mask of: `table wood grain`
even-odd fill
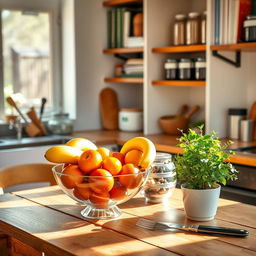
[[[249,237],[244,238],[198,234],[178,231],[174,232],[155,231],[147,230],[136,226],[137,220],[141,217],[154,220],[171,221],[176,223],[193,224],[200,223],[187,220],[184,214],[181,191],[177,188],[167,204],[147,204],[140,194],[120,206],[122,213],[120,218],[113,220],[92,220],[83,218],[80,213],[84,206],[79,205],[61,191],[58,186],[50,187],[17,192],[12,195],[5,195],[0,198],[0,230],[40,250],[46,251],[50,255],[174,255],[240,255],[256,255],[256,207],[220,198],[217,214],[214,220],[202,223],[208,225],[216,225],[235,228],[247,229],[250,233]]]

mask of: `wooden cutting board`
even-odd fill
[[[99,96],[100,106],[100,111],[103,128],[109,130],[117,130],[118,128],[118,119],[119,107],[118,100],[116,92],[112,89],[108,87],[107,87],[103,89],[102,89]]]

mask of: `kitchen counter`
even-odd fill
[[[107,131],[108,130],[95,130],[93,131],[84,131],[74,132],[71,136],[78,137],[83,137],[89,139],[93,141],[98,145],[111,144],[117,144],[122,145],[126,141],[136,136],[144,136],[148,138],[155,144],[157,150],[167,152],[174,154],[182,153],[182,149],[177,146],[178,142],[176,136],[174,136],[163,134],[145,135],[143,133],[135,132]],[[256,167],[256,154],[247,153],[243,152],[236,152],[235,156],[230,156],[230,162],[237,164],[243,165],[252,166]],[[234,143],[230,146],[230,149],[244,148],[247,147],[256,146],[256,141],[250,142],[242,142],[237,140],[233,140]],[[220,140],[224,142],[228,140],[224,138]]]

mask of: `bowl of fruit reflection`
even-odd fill
[[[151,163],[155,160],[155,148],[153,143],[144,137],[135,137],[125,143],[120,152],[111,152],[105,148],[90,148],[80,149],[81,153],[75,149],[76,153],[72,152],[73,143],[69,143],[63,146],[54,146],[48,150],[45,155],[46,159],[59,164],[55,165],[52,170],[57,183],[63,191],[67,195],[79,203],[86,206],[81,212],[81,215],[86,218],[97,219],[111,219],[119,217],[121,212],[117,205],[126,202],[137,194],[146,182],[149,176]]]
[[[89,175],[84,175],[77,165],[68,165],[66,167],[60,164],[53,167],[53,173],[58,184],[63,191],[65,193],[73,199],[82,204],[87,205],[81,212],[83,217],[97,219],[108,219],[120,217],[121,212],[117,205],[127,201],[138,193],[148,178],[149,170],[141,170],[132,164],[125,164],[122,168],[121,174],[113,175],[105,169],[100,168],[95,170]]]

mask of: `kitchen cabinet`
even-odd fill
[[[161,132],[158,122],[159,117],[176,113],[181,105],[185,103],[191,106],[198,104],[202,108],[193,121],[206,120],[206,131],[216,130],[219,137],[225,137],[227,129],[227,108],[249,108],[255,99],[255,83],[256,79],[255,64],[256,56],[255,43],[242,44],[252,51],[245,51],[240,44],[228,46],[212,46],[213,34],[212,0],[154,0],[132,1],[122,0],[108,1],[96,0],[94,1],[77,1],[83,6],[75,9],[80,15],[86,30],[91,33],[89,37],[83,34],[81,29],[77,43],[83,50],[78,68],[81,75],[84,79],[85,84],[78,89],[78,109],[82,109],[78,122],[82,128],[88,130],[101,128],[97,97],[101,89],[105,87],[111,87],[117,91],[120,107],[135,107],[143,108],[144,114],[144,134],[153,134]],[[132,49],[121,48],[115,49],[107,49],[107,28],[106,24],[108,8],[113,8],[116,4],[127,5],[129,1],[143,4],[144,24],[144,47]],[[190,46],[179,48],[172,47],[172,37],[175,14],[180,13],[188,14],[193,11],[202,13],[207,9],[207,45]],[[194,81],[189,83],[180,81],[175,82],[163,80],[164,76],[164,63],[167,58],[178,58],[183,57],[195,57],[206,56],[207,68],[206,81]],[[113,75],[114,65],[121,62],[115,55],[118,54],[143,54],[144,62],[144,79],[134,80],[116,79]],[[217,48],[218,52],[229,58],[234,59],[236,49],[241,51],[241,66],[237,68],[212,55],[212,51]],[[84,115],[90,122],[83,120]]]

